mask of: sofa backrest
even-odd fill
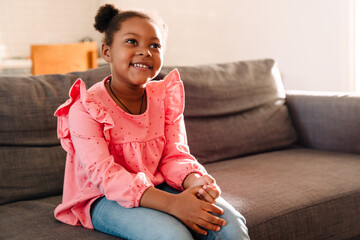
[[[53,115],[58,106],[69,98],[68,93],[70,88],[77,78],[82,78],[89,87],[102,79],[106,76],[110,74],[108,66],[84,72],[72,73],[61,75],[44,75],[24,77],[0,77],[0,98],[1,102],[0,109],[0,204],[23,199],[28,199],[48,196],[50,195],[61,194],[63,179],[66,153],[62,148],[57,137],[57,120]]]
[[[177,67],[185,86],[186,107],[184,112],[189,144],[191,152],[201,163],[206,163],[288,146],[297,140],[296,134],[289,117],[285,101],[285,96],[279,72],[275,62],[269,59],[261,60],[197,66],[191,67]],[[102,67],[84,72],[72,73],[61,75],[45,75],[25,77],[0,77],[0,186],[0,204],[18,200],[45,197],[50,195],[61,194],[66,154],[60,145],[56,134],[57,120],[53,115],[58,106],[68,99],[68,91],[77,78],[83,79],[88,88],[110,74],[109,67]],[[175,67],[164,67],[160,75],[166,74]]]
[[[202,163],[206,163],[285,147],[290,145],[298,139],[289,115],[285,100],[285,93],[280,73],[275,61],[271,59],[243,61],[229,63],[195,66],[177,67],[185,88],[185,121],[191,153]],[[175,67],[164,67],[162,71],[163,76]]]

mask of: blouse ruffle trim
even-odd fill
[[[181,118],[182,113],[183,115],[184,107],[184,89],[182,81],[181,81],[179,73],[177,69],[173,69],[164,79],[166,92],[165,113],[165,120],[167,124],[172,124]]]
[[[58,139],[60,139],[61,144],[66,151],[71,154],[75,153],[74,147],[71,139],[69,127],[69,118],[68,114],[71,107],[76,101],[80,100],[86,110],[91,116],[94,119],[98,122],[104,125],[103,132],[106,141],[109,145],[110,139],[110,129],[114,127],[114,122],[109,113],[102,108],[96,101],[96,96],[93,94],[91,94],[87,91],[85,83],[80,79],[78,79],[71,88],[69,92],[69,99],[56,110],[54,115],[58,117],[58,126],[57,131]]]

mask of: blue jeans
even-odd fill
[[[98,231],[115,236],[131,240],[138,240],[142,239],[146,240],[159,239],[170,240],[174,239],[179,240],[197,239],[212,240],[212,239],[245,240],[250,239],[248,235],[248,231],[246,226],[244,217],[222,198],[217,199],[217,205],[223,209],[225,213],[220,217],[226,220],[227,224],[218,232],[208,230],[206,236],[198,234],[189,229],[179,220],[173,216],[163,212],[143,207],[131,208],[124,208],[116,202],[102,197],[93,204],[91,212],[93,226]],[[177,190],[172,188],[165,183],[155,186],[159,189],[171,193],[176,194],[181,193]]]

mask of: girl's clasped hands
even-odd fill
[[[221,227],[226,225],[226,221],[217,216],[223,215],[223,210],[215,205],[217,199],[220,195],[221,191],[214,178],[209,175],[200,176],[199,174],[193,173],[188,176],[184,181],[183,186],[185,190],[176,196],[176,197],[172,204],[172,213],[189,227],[196,232],[203,235],[207,234],[206,230],[220,231]]]

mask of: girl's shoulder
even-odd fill
[[[177,69],[174,69],[163,78],[164,79],[158,80],[154,80],[148,83],[147,88],[150,91],[155,95],[163,95],[165,94],[167,96],[171,93],[175,91],[183,91],[183,84],[180,78],[180,75]]]
[[[85,83],[81,78],[77,79],[70,89],[69,92],[69,99],[65,102],[59,106],[55,113],[55,116],[66,115],[67,115],[71,107],[76,103],[81,102],[84,106],[86,105],[90,105],[88,106],[94,105],[90,103],[94,103],[99,104],[101,103],[101,99],[103,95],[103,90],[102,86],[104,82],[108,77],[103,80],[95,84],[91,87],[88,90]]]
[[[184,89],[183,84],[180,78],[180,75],[177,69],[175,69],[165,76],[163,80],[151,82],[149,90],[156,94],[156,93],[160,95],[164,96],[165,108],[165,119],[168,124],[172,124],[180,118],[184,110],[184,104],[185,106],[184,99],[185,101],[184,94]]]
[[[55,116],[58,117],[58,122],[57,133],[62,145],[66,151],[73,154],[74,152],[70,135],[69,124],[69,113],[73,114],[71,118],[81,123],[84,117],[90,118],[96,121],[104,126],[104,135],[107,142],[109,141],[109,131],[114,125],[113,119],[111,117],[103,108],[101,105],[101,101],[100,97],[102,93],[102,89],[101,87],[104,81],[94,84],[88,91],[85,84],[81,79],[78,79],[73,85],[70,89],[69,94],[69,98],[66,102],[59,106],[55,113]],[[81,114],[85,112],[85,115]]]
[[[154,86],[161,86],[170,87],[173,83],[180,82],[182,83],[180,76],[180,74],[176,68],[171,71],[162,79],[158,80],[154,80],[150,82],[149,81],[149,85]]]
[[[87,90],[88,96],[91,100],[96,101],[101,101],[104,96],[104,93],[106,93],[105,82],[112,76],[107,76],[106,78],[99,82],[98,82],[92,86]]]

